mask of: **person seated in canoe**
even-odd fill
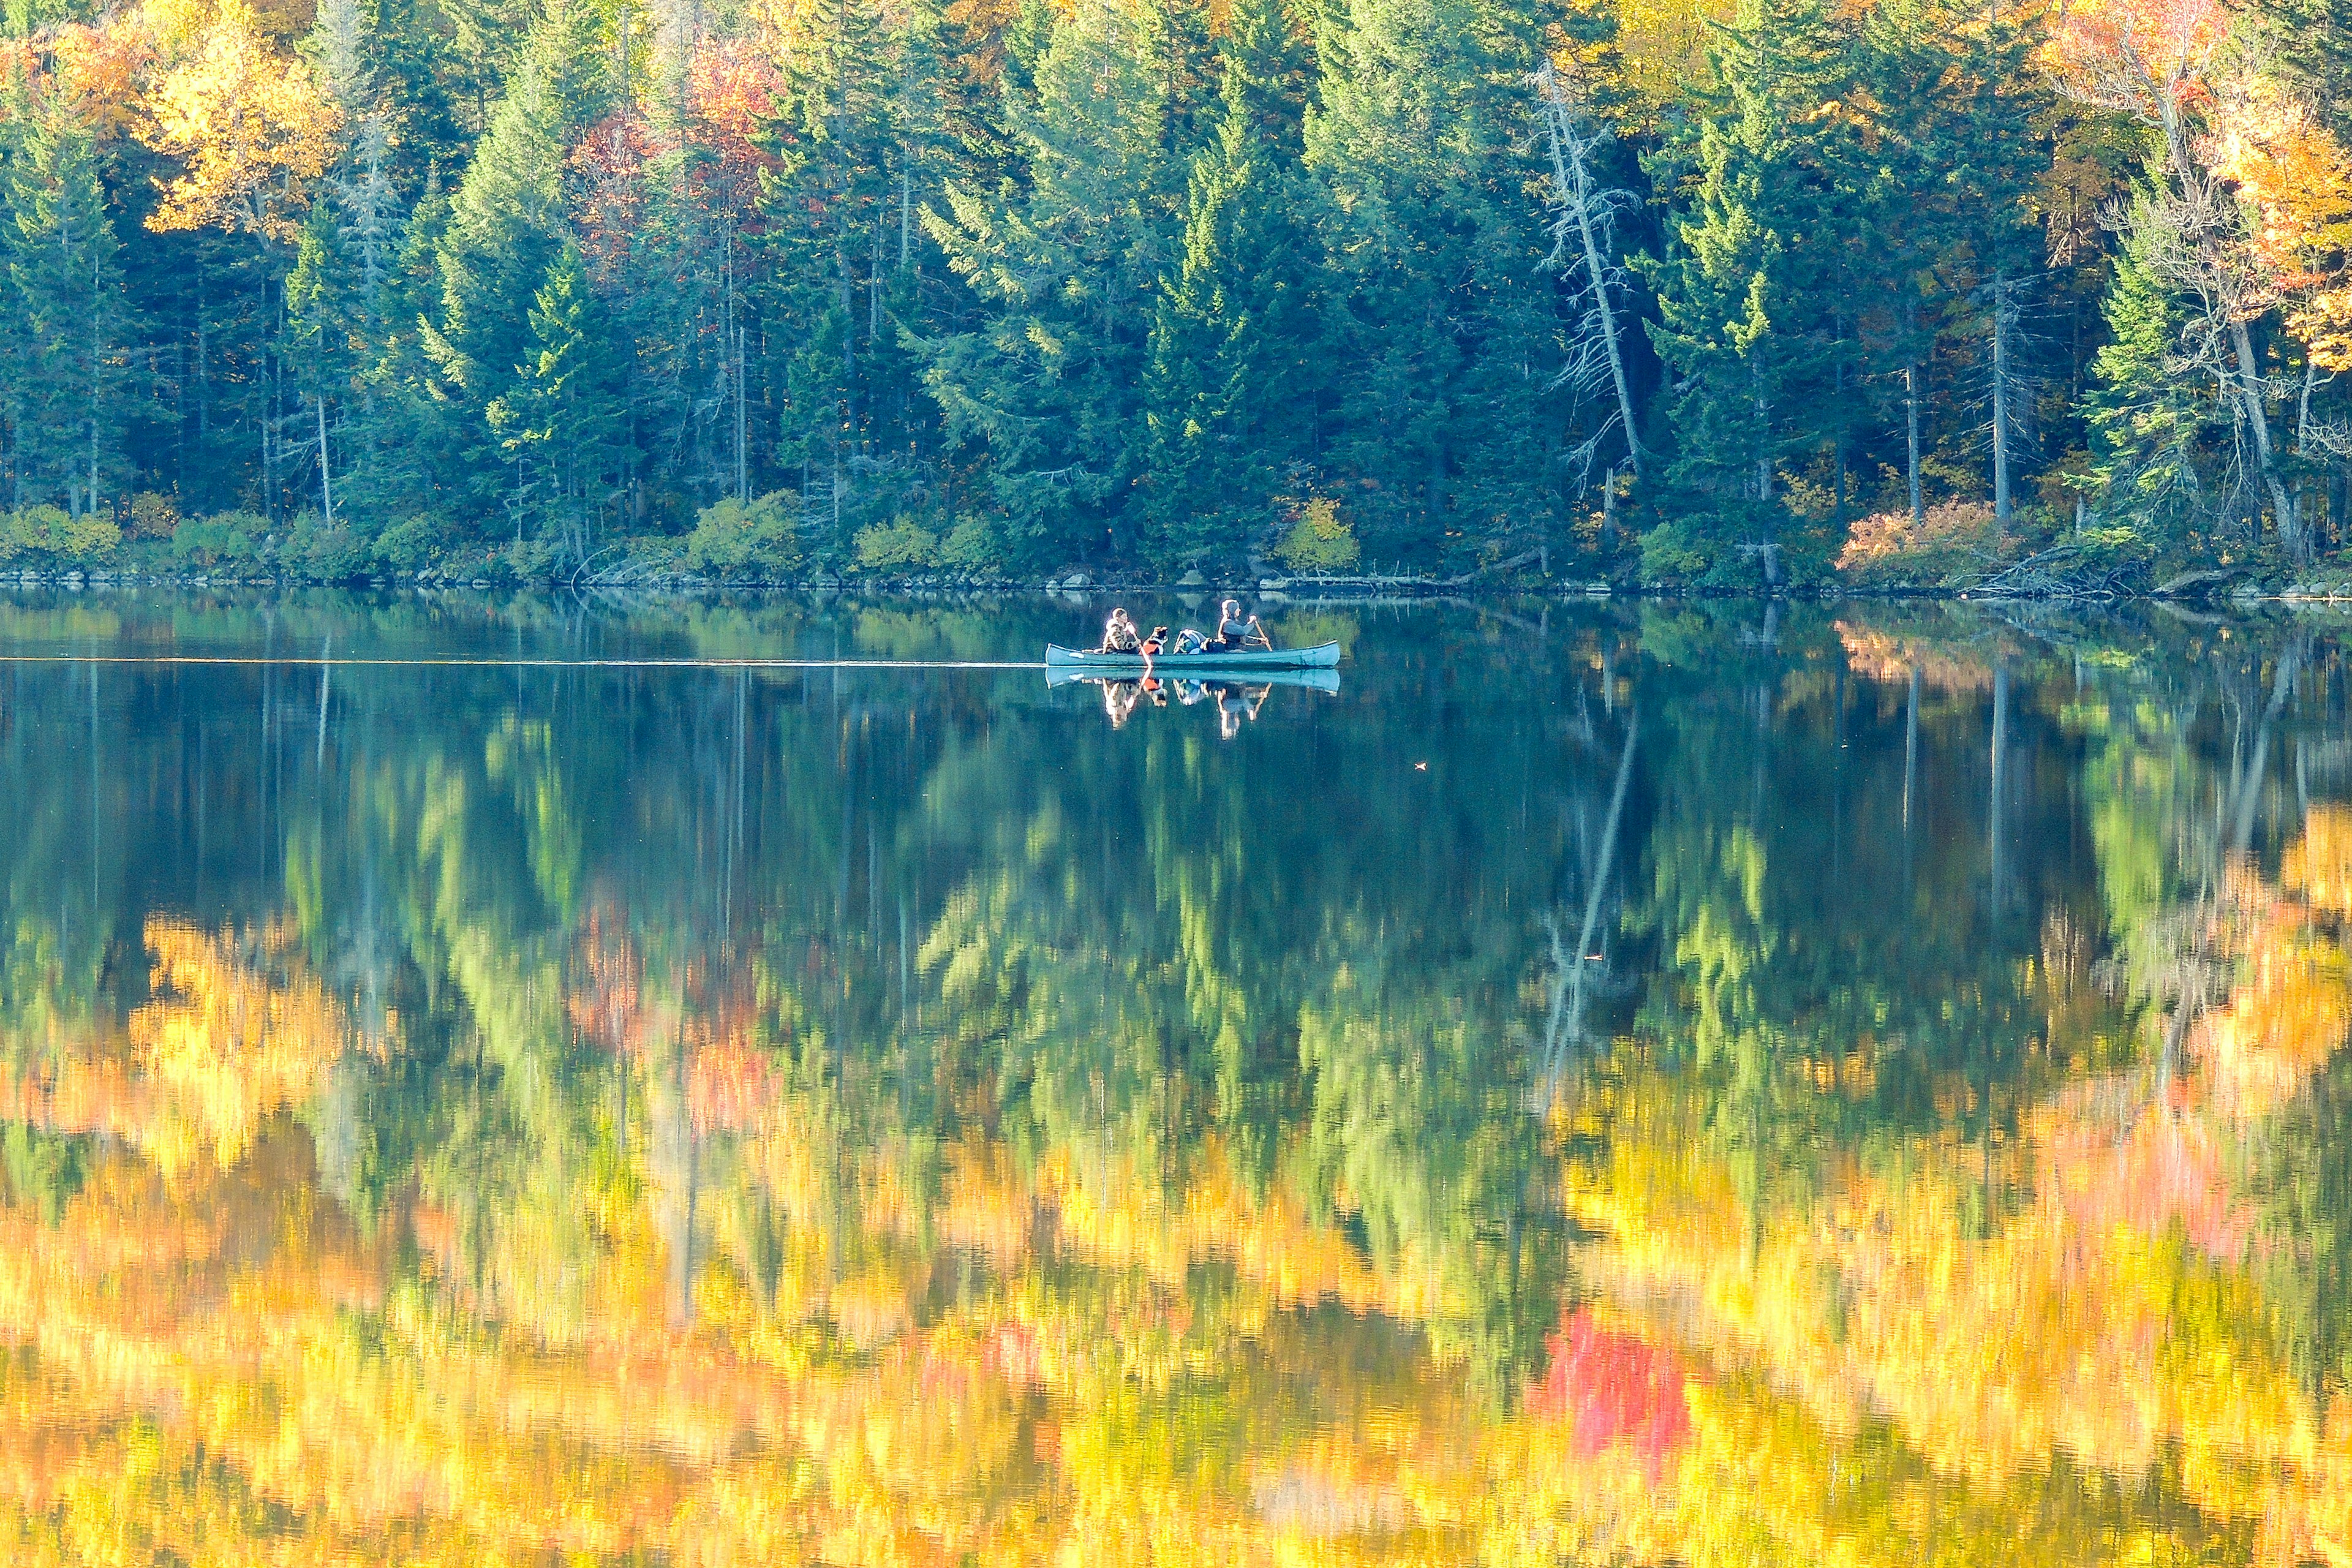
[[[1140,637],[1125,609],[1121,607],[1115,607],[1106,624],[1103,639],[1098,651],[1106,653],[1134,654],[1139,650]]]
[[[1247,648],[1272,648],[1271,639],[1254,615],[1244,619],[1239,601],[1228,599],[1222,604],[1216,636],[1206,642],[1203,651],[1215,652],[1237,651]]]
[[[1133,654],[1139,651],[1141,639],[1123,607],[1115,607],[1107,622],[1102,644],[1097,651],[1103,653]]]

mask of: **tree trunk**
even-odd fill
[[[100,499],[100,455],[104,351],[98,247],[93,244],[90,334],[91,359],[89,390],[89,498],[90,513],[96,514]]]
[[[1843,417],[1843,383],[1844,367],[1842,356],[1835,368],[1834,381],[1837,395],[1838,422],[1833,439],[1833,499],[1832,525],[1832,538],[1843,538],[1845,522],[1848,473],[1846,431]]]
[[[1994,470],[1994,500],[1997,531],[2006,536],[2013,521],[2011,462],[2011,425],[2010,408],[2009,281],[2004,278],[1997,278],[1994,286],[1993,336],[1993,414],[1992,449]]]
[[[1613,309],[1608,298],[1605,268],[1592,209],[1593,188],[1582,145],[1573,135],[1568,118],[1570,109],[1559,92],[1557,76],[1548,60],[1536,74],[1546,107],[1545,121],[1557,191],[1577,222],[1598,318],[1601,326],[1630,458],[1637,481],[1643,477],[1641,447],[1627,372]]]
[[[200,254],[194,268],[196,288],[195,332],[196,359],[194,378],[196,386],[197,458],[196,472],[201,479],[208,479],[210,476],[208,405],[208,333],[204,269]],[[200,503],[209,500],[209,486],[205,484],[194,499]]]
[[[1904,370],[1906,395],[1907,435],[1907,478],[1912,526],[1916,531],[1923,525],[1924,514],[1921,462],[1921,410],[1918,382],[1918,365],[1908,363]]]
[[[324,412],[323,395],[314,397],[319,447],[319,458],[324,522],[331,529],[334,520],[332,503],[328,430]]]
[[[2258,475],[2271,496],[2282,543],[2294,563],[2304,563],[2308,554],[2295,505],[2275,470],[2268,425],[2262,395],[2263,383],[2255,363],[2248,326],[2243,320],[2231,323],[2233,344],[2238,363],[2238,389],[2241,405],[2253,435]]]

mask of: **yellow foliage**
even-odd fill
[[[133,123],[139,80],[152,66],[152,42],[143,27],[117,18],[94,26],[71,24],[59,27],[50,40],[50,56],[62,99],[71,105],[75,117],[102,139],[126,132]]]
[[[2305,899],[2313,909],[2340,917],[2352,916],[2352,810],[2340,805],[2317,805],[2308,812],[2303,835],[2282,857],[2281,887]]]
[[[2246,959],[2246,973],[2224,1008],[2200,1020],[2197,1050],[2204,1059],[2217,1099],[2242,1116],[2259,1115],[2297,1091],[2344,1044],[2352,1017],[2347,955],[2337,943],[2315,939],[2297,923],[2267,932]]]
[[[1292,571],[1305,573],[1340,571],[1355,566],[1360,559],[1360,546],[1349,523],[1339,516],[1336,501],[1328,497],[1315,497],[1301,506],[1294,523],[1276,547],[1276,552]]]
[[[2244,1225],[2208,1186],[2220,1180],[2217,1138],[2117,1082],[2071,1095],[2034,1113],[2026,1140],[1990,1150],[1941,1140],[1916,1143],[1895,1175],[1850,1164],[1832,1169],[1810,1209],[1750,1215],[1717,1162],[1689,1157],[1706,1140],[1701,1110],[1662,1079],[1643,1075],[1582,1113],[1612,1128],[1607,1162],[1571,1174],[1570,1212],[1597,1236],[1579,1270],[1612,1298],[1654,1312],[1669,1303],[1676,1332],[1708,1347],[1715,1363],[1756,1365],[1832,1431],[1857,1432],[1882,1415],[1939,1471],[2000,1486],[2037,1473],[2060,1451],[2114,1474],[2143,1475],[2177,1455],[2182,1487],[2213,1515],[2264,1519],[2269,1562],[2313,1556],[2338,1507],[2326,1480],[2345,1467],[2272,1333],[2260,1279],[2232,1255],[2213,1257]],[[1987,1175],[2010,1212],[1985,1231],[1974,1218]],[[1739,1556],[1729,1540],[1685,1542],[1685,1561]],[[1737,1498],[1746,1508],[1771,1480],[1760,1474]],[[1704,1455],[1708,1424],[1704,1398],[1694,1404]]]
[[[2287,323],[2323,370],[2352,370],[2352,153],[2302,103],[2290,100],[2267,82],[2256,81],[2224,117],[2217,173],[2236,184],[2256,213],[2256,247],[2273,271],[2276,286],[2288,299]]]
[[[1925,686],[1933,690],[1952,693],[1990,690],[1994,673],[1983,649],[1971,644],[1954,646],[1931,639],[1899,637],[1853,623],[1839,622],[1837,628],[1850,668],[1860,677],[1885,682],[1905,682],[1916,668]]]
[[[147,225],[159,232],[220,226],[282,240],[291,237],[308,183],[321,175],[332,155],[340,112],[318,90],[304,62],[270,47],[246,0],[224,0],[197,37],[194,53],[166,72],[151,91],[143,139],[155,150],[182,163],[183,174],[163,184],[160,200]]]
[[[1621,0],[1616,8],[1620,84],[1643,120],[1654,119],[1665,107],[1686,101],[1695,89],[1709,80],[1707,49],[1712,26],[1731,20],[1735,7],[1722,0]]]
[[[140,491],[134,495],[131,509],[131,536],[143,539],[170,539],[181,521],[175,501],[170,497],[151,491]]]
[[[287,963],[290,943],[281,930],[267,930],[249,945],[233,935],[208,936],[181,922],[151,919],[144,936],[153,957],[154,998],[128,1018],[128,1038],[162,1100],[156,1123],[143,1130],[145,1145],[167,1175],[178,1173],[201,1152],[226,1168],[247,1150],[264,1116],[308,1098],[316,1077],[342,1055],[351,1036],[341,1010],[314,977]]]
[[[300,1124],[270,1112],[313,1096],[346,1031],[282,929],[243,937],[151,922],[157,997],[130,1023],[127,1068],[106,1037],[69,1041],[47,1086],[22,1085],[0,1114],[124,1128],[56,1220],[0,1204],[0,1556],[11,1561],[464,1562],[1293,1563],[1908,1562],[2103,1560],[2100,1543],[2171,1551],[2149,1527],[2185,1493],[2215,1519],[2261,1520],[2260,1561],[2337,1560],[2352,1514],[2352,1411],[2320,1413],[2270,1336],[2271,1309],[2228,1192],[2171,1226],[2220,1176],[2218,1125],[2115,1081],[2048,1101],[1994,1148],[1924,1138],[1880,1167],[1832,1161],[1809,1204],[1760,1215],[1709,1143],[1705,1099],[1636,1061],[1568,1111],[1571,1147],[1608,1151],[1567,1167],[1559,1194],[1590,1241],[1575,1274],[1606,1298],[1591,1314],[1688,1398],[1689,1424],[1644,1456],[1582,1404],[1476,1393],[1426,1325],[1460,1309],[1412,1259],[1381,1266],[1276,1181],[1255,1192],[1213,1139],[1171,1171],[1121,1172],[1052,1150],[1033,1160],[973,1130],[942,1155],[937,1185],[825,1093],[742,1065],[748,1047],[614,946],[596,949],[604,1005],[569,1016],[548,972],[461,953],[493,1036],[578,1028],[633,1074],[628,1131],[573,1178],[579,1236],[394,1199],[388,1221],[362,1233],[323,1192]],[[478,1225],[507,1226],[548,1271],[595,1276],[560,1322],[460,1280]],[[2247,940],[2240,1011],[2256,1017],[2311,937],[2293,906]],[[2292,888],[2324,888],[2342,822],[2319,817],[2289,861]],[[2039,1506],[2057,1454],[2126,1482]],[[675,1155],[688,1133],[703,1220],[681,1230]],[[1212,984],[1191,999],[1203,1021],[1237,1016],[1243,999]],[[2302,1026],[2273,1022],[2245,1050],[2292,1056]],[[695,1100],[698,1051],[727,1088]]]

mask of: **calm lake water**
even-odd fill
[[[776,658],[1024,662],[1098,626],[1106,603],[630,605],[322,596],[257,600],[77,595],[0,603],[0,1559],[11,1563],[2352,1563],[2352,687],[2335,621],[2000,617],[1950,608],[1513,605],[1270,613],[1278,640],[1347,644],[1339,690],[1049,688],[1037,668],[705,668],[619,661]]]

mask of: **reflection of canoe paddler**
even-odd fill
[[[1243,721],[1255,721],[1272,689],[1271,684],[1247,685],[1230,682],[1208,682],[1215,695],[1222,739],[1229,741],[1236,737]]]

